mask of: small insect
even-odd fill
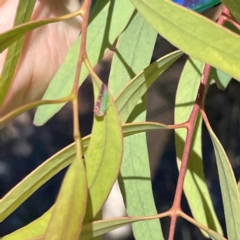
[[[103,83],[100,90],[96,103],[94,109],[94,114],[99,117],[105,116],[104,115],[107,109],[108,97],[108,91],[107,86]]]

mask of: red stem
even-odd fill
[[[224,23],[228,21],[229,22],[233,25],[240,31],[240,27],[239,23],[236,22],[231,15],[229,11],[226,7],[227,6],[224,6],[222,12],[222,13],[218,20],[218,24],[220,25],[224,25]]]
[[[177,216],[178,218],[178,212],[181,211],[181,201],[183,189],[184,179],[186,174],[188,161],[188,158],[191,146],[192,138],[194,132],[194,128],[195,122],[201,107],[203,103],[204,94],[205,86],[206,86],[211,67],[209,67],[211,66],[206,64],[204,70],[202,80],[200,84],[196,100],[189,118],[187,122],[186,121],[187,134],[185,143],[182,157],[182,161],[179,173],[179,177],[177,183],[177,184],[174,201],[172,207],[170,211],[172,212],[170,227],[169,236],[168,240],[173,240],[175,231]]]
[[[82,159],[82,146],[80,141],[81,137],[79,124],[78,113],[79,104],[78,101],[78,94],[79,82],[80,74],[82,66],[83,59],[85,58],[86,54],[86,46],[87,30],[89,14],[90,9],[92,0],[85,0],[81,8],[82,12],[83,19],[82,20],[82,32],[80,50],[77,66],[76,71],[73,87],[72,92],[74,98],[72,102],[73,106],[73,120],[74,130],[73,128],[74,135],[74,139],[76,143],[76,150],[78,159]]]
[[[76,72],[73,89],[72,92],[78,93],[78,86],[80,75],[82,64],[83,61],[86,55],[86,46],[87,32],[88,20],[89,16],[89,12],[92,0],[88,0],[88,1],[85,0],[81,8],[83,12],[82,27],[81,41],[80,50],[77,66]]]
[[[200,110],[204,116],[206,122],[206,115],[204,109],[204,94],[211,68],[212,67],[206,63],[204,70],[202,79],[199,88],[196,100],[189,118],[187,122],[180,125],[187,128],[187,134],[184,148],[182,157],[182,161],[179,173],[176,189],[174,201],[172,207],[169,211],[172,213],[169,233],[169,240],[173,240],[175,231],[177,218],[181,209],[181,201],[183,189],[185,175],[186,175],[188,159],[191,146],[192,138],[194,132],[194,128],[195,122]],[[232,18],[228,9],[224,6],[220,17],[219,18],[217,23],[222,26],[227,21],[231,22],[236,28],[240,30],[240,25]]]

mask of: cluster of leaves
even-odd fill
[[[202,161],[201,138],[201,127],[203,118],[213,143],[217,164],[227,227],[228,239],[237,239],[240,231],[240,206],[237,185],[228,159],[220,143],[211,128],[204,111],[204,98],[212,75],[207,72],[210,64],[215,77],[223,87],[233,78],[240,80],[239,35],[191,11],[166,0],[130,0],[115,1],[103,0],[97,2],[89,20],[87,39],[79,38],[70,50],[64,62],[54,77],[44,96],[45,100],[25,106],[1,119],[2,126],[19,113],[42,104],[57,103],[38,107],[34,121],[35,125],[42,125],[61,109],[65,101],[64,97],[70,96],[74,78],[74,70],[78,61],[79,44],[86,40],[88,59],[82,59],[87,65],[81,69],[80,86],[90,72],[93,79],[95,100],[98,96],[101,83],[89,64],[96,65],[117,39],[116,50],[113,57],[109,79],[109,95],[106,114],[102,117],[95,117],[91,135],[81,139],[75,138],[75,142],[47,160],[12,189],[0,202],[0,220],[2,221],[33,193],[51,178],[64,168],[70,165],[63,182],[55,205],[38,219],[26,226],[4,237],[3,240],[18,239],[79,239],[91,239],[126,224],[133,223],[133,230],[136,239],[164,239],[158,219],[169,215],[172,219],[169,238],[173,239],[176,217],[181,216],[201,229],[203,233],[213,239],[225,239],[216,215],[205,180]],[[152,191],[145,132],[160,129],[175,129],[176,139],[177,160],[180,170],[179,179],[173,206],[170,210],[160,214],[156,212]],[[175,117],[175,126],[146,121],[145,93],[157,78],[184,53],[190,56],[181,75],[176,96]],[[49,19],[21,24],[29,20],[35,1],[20,1],[19,7],[15,22],[18,26],[0,35],[0,51],[10,46],[8,56],[1,79],[1,100],[2,102],[12,79],[23,41],[22,36],[31,30],[43,25],[66,20],[82,13],[84,22],[84,11],[53,19]],[[118,177],[127,211],[129,217],[106,220],[101,220],[101,209],[113,185]],[[149,65],[158,32],[182,51],[176,51],[161,58]],[[194,219],[182,212],[180,206],[181,197],[183,188],[188,200]],[[238,22],[240,18],[239,3],[224,0],[224,4],[229,8]],[[24,18],[18,18],[22,11],[27,12]],[[199,85],[201,81],[205,84],[203,88]],[[82,157],[75,153],[80,151]],[[205,79],[201,78],[204,71]],[[180,128],[187,128],[187,132]]]

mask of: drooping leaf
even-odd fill
[[[236,182],[231,165],[227,156],[221,144],[216,136],[212,130],[211,126],[207,123],[206,125],[212,141],[214,149],[216,160],[222,196],[224,209],[224,212],[226,223],[228,239],[238,239],[240,230],[240,204],[239,195]]]
[[[89,199],[88,203],[85,217],[84,222],[89,222],[94,218],[101,208],[108,196],[112,187],[118,176],[122,160],[123,144],[123,137],[121,125],[117,110],[112,97],[109,93],[105,94],[109,94],[107,101],[107,110],[104,116],[95,116],[94,121],[91,138],[87,152],[86,157],[86,165],[87,179],[89,191]],[[93,76],[94,95],[96,100],[102,85],[102,82]]]
[[[195,219],[204,225],[222,234],[222,230],[214,209],[210,194],[207,186],[203,169],[202,154],[202,119],[198,117],[195,124],[194,134],[188,161],[188,167],[185,178],[184,185],[184,191],[193,215]],[[182,123],[188,120],[197,96],[198,90],[202,76],[204,65],[205,64],[192,58],[190,58],[186,63],[179,82],[175,102],[175,115],[174,123]],[[175,129],[175,142],[177,158],[178,168],[180,168],[182,155],[187,132],[186,129]]]
[[[86,207],[87,203],[87,196],[88,192],[87,181],[86,173],[84,164],[82,159],[79,159],[75,157],[66,174],[62,183],[59,194],[52,211],[51,217],[48,224],[47,228],[44,234],[44,239],[60,240],[69,239],[74,240],[78,240],[82,229],[82,225],[85,214]]]
[[[119,181],[121,191],[123,195],[126,208],[128,215],[140,215],[145,216],[152,215],[157,213],[153,197],[151,182],[148,154],[146,143],[146,135],[143,133],[124,139],[124,154]],[[145,21],[139,13],[136,13],[122,35],[118,38],[117,49],[113,58],[113,59],[109,81],[109,88],[115,97],[119,94],[120,89],[127,85],[131,78],[144,68],[149,65],[157,35],[156,31]],[[123,90],[123,94],[129,94],[129,91],[137,91],[136,95],[132,98],[133,102],[130,102],[130,98],[124,97],[116,99],[116,103],[122,122],[125,122],[136,105],[139,100],[147,90],[148,86],[144,87],[139,84],[139,88],[134,90],[134,84],[128,88]],[[159,220],[151,220],[133,224],[133,231],[136,239],[163,239],[161,228]],[[135,119],[135,121],[146,121],[146,115],[145,104],[142,105],[143,114],[138,115]],[[124,102],[128,105],[120,109],[118,105]],[[144,201],[144,205],[138,204]],[[142,86],[142,91],[139,91]],[[147,83],[142,83],[143,85]]]
[[[154,0],[131,0],[132,2],[149,23],[158,31],[160,35],[167,39],[171,43],[189,55],[203,62],[207,63],[239,80],[240,80],[240,57],[239,53],[240,45],[240,36],[200,15],[199,14],[167,0],[158,1]]]

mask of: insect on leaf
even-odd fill
[[[95,105],[94,110],[94,114],[99,117],[105,116],[104,115],[107,109],[108,99],[108,91],[107,86],[103,83],[101,86],[101,88]]]

